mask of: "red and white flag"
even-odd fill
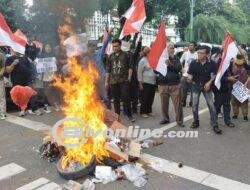
[[[24,54],[25,50],[26,41],[18,36],[17,36],[11,31],[4,18],[2,14],[0,12],[0,43],[10,47],[16,52],[23,54]]]
[[[223,48],[223,52],[222,59],[221,63],[216,76],[215,82],[215,86],[219,89],[221,88],[221,79],[226,71],[230,65],[231,60],[236,57],[239,52],[239,50],[236,44],[230,34],[230,33],[227,32],[226,35],[225,43]]]
[[[124,17],[127,19],[125,23],[122,32],[121,30],[120,39],[121,39],[126,36],[132,34],[139,32],[144,23],[146,19],[146,12],[144,2],[144,0],[133,0],[133,2],[131,6],[123,16]]]
[[[165,21],[163,20],[160,27],[158,34],[155,41],[152,46],[150,51],[148,55],[148,59],[149,63],[152,68],[160,73],[164,76],[166,76],[167,72],[167,66],[165,62],[169,58],[168,54],[167,45],[167,41],[166,30]]]
[[[28,40],[25,34],[19,29],[14,33],[14,34],[19,37],[26,41],[27,43]]]

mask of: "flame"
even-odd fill
[[[104,123],[104,109],[101,103],[97,99],[96,91],[95,86],[95,81],[99,78],[98,73],[90,62],[85,68],[77,63],[77,58],[73,57],[68,59],[68,61],[71,65],[69,74],[65,79],[57,78],[55,80],[54,86],[58,87],[62,89],[64,93],[64,100],[66,105],[63,109],[63,111],[67,117],[73,118],[80,118],[90,126],[95,132],[106,129],[106,125]],[[66,154],[63,158],[62,163],[62,168],[65,168],[71,160],[77,161],[86,164],[90,161],[93,155],[97,156],[96,157],[100,162],[104,156],[108,156],[108,154],[104,147],[105,140],[104,136],[100,135],[94,138],[93,138],[91,133],[89,139],[85,144],[78,147],[72,148],[66,148]],[[67,143],[71,142],[73,143],[78,142],[82,139],[64,139]],[[86,130],[86,126],[82,126],[84,132]]]
[[[98,73],[91,62],[87,65],[80,65],[76,57],[72,57],[67,59],[70,66],[68,75],[62,79],[63,78],[57,77],[55,79],[54,86],[59,87],[64,93],[64,100],[66,105],[63,109],[64,114],[68,117],[73,118],[78,118],[88,124],[94,132],[100,131],[100,130],[104,131],[107,127],[104,123],[104,109],[102,105],[98,100],[96,92],[95,83],[99,77]],[[62,168],[64,169],[68,166],[70,161],[77,161],[87,165],[93,156],[96,156],[97,161],[101,161],[104,156],[108,156],[108,152],[104,149],[105,140],[104,136],[101,134],[94,138],[93,134],[89,134],[88,141],[82,145],[72,148],[66,147],[66,154],[62,158]],[[71,26],[72,22],[70,17],[66,17],[64,20],[64,24],[58,28],[59,38],[62,46],[65,39],[74,34]],[[72,144],[81,142],[82,139],[65,138],[64,142]],[[86,126],[82,126],[83,132],[86,130]],[[85,138],[84,133],[82,137]],[[65,128],[66,126],[64,122]]]

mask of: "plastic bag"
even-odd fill
[[[61,189],[66,190],[82,190],[82,187],[84,187],[80,184],[74,181],[70,180],[69,181],[61,187],[63,188]]]
[[[106,183],[112,182],[116,180],[117,180],[117,176],[115,172],[116,171],[112,171],[112,168],[108,166],[96,166],[95,175],[96,178],[100,180],[103,184],[108,184]]]
[[[125,165],[121,167],[120,168],[121,171],[123,171],[126,177],[129,181],[134,182],[139,178],[145,175],[146,173],[146,171],[142,168],[141,167],[129,164]]]
[[[133,184],[137,187],[140,187],[138,188],[145,186],[147,183],[147,179],[144,178],[144,177],[141,177],[137,178],[136,182],[135,180]]]
[[[145,140],[141,146],[141,147],[146,149],[151,147],[152,146],[153,146],[154,141],[152,140],[146,139],[148,140]]]
[[[31,97],[37,94],[37,92],[31,88],[27,86],[23,87],[25,86],[18,86],[20,85],[13,87],[11,91],[10,92],[11,97],[14,103],[22,109],[20,110],[24,110],[26,109],[28,104]]]
[[[150,163],[150,167],[159,172],[159,173],[163,173],[163,165],[162,161],[155,161],[157,162],[152,162]]]
[[[94,190],[95,189],[95,185],[91,180],[87,179],[86,179],[82,185],[83,186],[81,190]]]

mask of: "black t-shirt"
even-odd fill
[[[6,61],[6,66],[10,66],[16,59],[19,59],[19,63],[15,66],[11,74],[10,73],[11,79],[11,81],[13,85],[13,87],[17,85],[26,86],[27,86],[31,85],[33,76],[34,74],[34,69],[31,62],[29,61],[27,57],[10,56]]]
[[[207,62],[203,65],[197,60],[195,60],[191,62],[189,69],[188,74],[193,76],[193,80],[195,83],[200,85],[203,86],[211,79],[211,76],[215,76],[216,74],[216,66],[214,62],[212,61],[207,60]]]

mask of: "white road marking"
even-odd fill
[[[213,174],[212,174],[202,182],[202,184],[216,189],[225,190],[250,190],[250,185],[246,184],[236,181],[220,176]]]
[[[54,190],[60,187],[59,185],[53,182],[52,182],[48,184],[36,189],[37,190]]]
[[[172,123],[171,123],[163,127],[157,129],[164,131],[163,132],[168,130],[177,126],[177,124],[178,123],[174,122]],[[186,116],[183,120],[185,122],[189,121],[189,120],[193,119],[193,116],[191,115]],[[142,141],[150,138],[153,136],[146,136],[148,137],[144,137],[136,139],[135,141]],[[199,111],[199,115],[203,114],[207,112],[208,112],[208,108],[204,108],[206,109],[203,109]]]
[[[163,171],[170,174],[201,184],[209,187],[221,190],[250,190],[250,185],[214,174],[204,171],[196,169],[191,167],[185,166],[181,168],[178,167],[178,163],[173,162],[163,159],[147,154],[142,154],[141,156],[143,160],[149,163],[151,162],[160,161],[163,165]],[[14,116],[10,116],[7,121],[19,125],[23,126],[30,129],[37,130],[35,131],[45,130],[51,127],[39,122],[35,122],[27,119],[21,118]],[[58,184],[52,182],[41,187],[35,190],[53,190],[60,187]],[[176,126],[176,122],[175,122],[161,128],[164,131],[168,130]],[[191,120],[194,116],[190,115],[184,118],[184,122]],[[207,108],[200,111],[199,114],[207,113],[208,109]],[[2,172],[0,167],[0,181]],[[12,119],[10,118],[14,118],[14,122]],[[5,170],[7,169],[2,169]]]
[[[163,159],[147,154],[142,154],[141,157],[147,163],[159,161],[162,165],[163,171],[170,174],[183,178],[187,179],[200,184],[213,188],[221,190],[250,190],[250,185],[248,184],[242,183],[238,181],[233,180],[207,172],[190,167],[186,166],[184,166],[181,168],[178,167],[178,163],[173,162]]]
[[[165,131],[177,126],[177,124],[178,123],[175,122],[171,123],[159,129],[163,129],[161,130]],[[186,122],[192,119],[193,119],[193,115],[188,115],[188,116],[184,118],[184,122]],[[204,108],[206,109],[203,109],[199,111],[199,115],[203,114],[209,111],[208,108]]]
[[[15,190],[32,190],[48,183],[49,181],[48,179],[44,178],[40,178],[30,183],[18,188],[18,189]]]
[[[26,170],[26,169],[14,163],[13,163],[0,167],[0,181],[2,180],[18,174]]]
[[[11,122],[9,123],[13,123],[17,125],[23,126],[23,127],[37,131],[47,130],[52,127],[41,122],[38,122],[23,118],[8,114],[8,118],[7,116],[6,121]]]

